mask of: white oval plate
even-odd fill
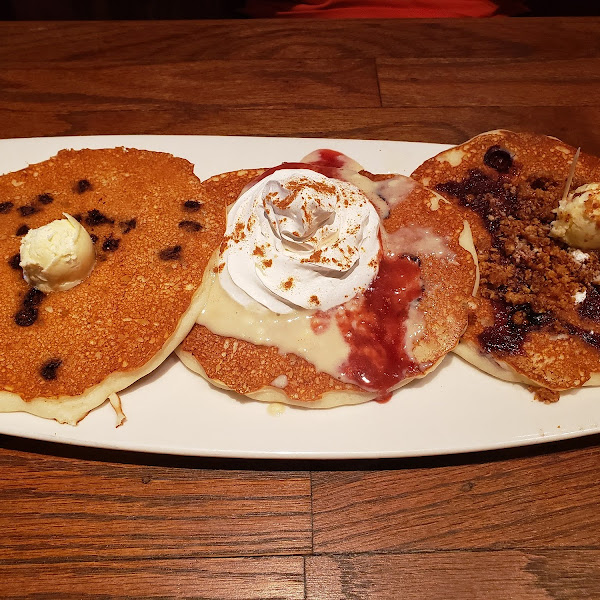
[[[172,356],[156,371],[120,394],[127,422],[117,429],[114,411],[107,403],[95,410],[75,428],[22,413],[0,414],[0,434],[87,446],[184,455],[261,458],[368,458],[436,455],[517,446],[580,436],[600,432],[600,395],[594,387],[563,394],[560,402],[552,405],[539,404],[524,387],[493,379],[451,354],[433,374],[396,392],[390,401],[318,411],[287,407],[277,416],[266,404],[245,400],[240,396],[215,389]],[[167,152],[191,160],[200,179],[236,169],[269,167],[285,161],[297,161],[316,148],[331,148],[345,153],[373,172],[397,172],[408,175],[424,160],[448,147],[436,144],[388,141],[198,136],[95,136],[0,140],[0,173],[6,173],[49,158],[62,148],[96,148],[120,146]]]

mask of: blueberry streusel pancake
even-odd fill
[[[480,264],[481,283],[469,326],[456,353],[499,378],[533,384],[553,390],[600,384],[600,159],[584,154],[576,157],[576,149],[554,138],[540,135],[499,130],[480,135],[427,161],[413,173],[413,177],[467,211]]]

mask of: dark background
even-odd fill
[[[245,0],[87,0],[0,0],[0,20],[76,20],[135,19],[202,19],[245,18],[244,10]],[[600,15],[600,0],[522,0],[518,3],[524,7],[518,11],[518,16],[575,16]],[[497,4],[502,5],[507,3],[500,0]]]

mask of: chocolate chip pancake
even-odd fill
[[[321,150],[300,163],[280,167],[305,167],[340,180],[353,182],[377,208],[383,225],[381,232],[383,243],[378,273],[367,290],[344,304],[328,310],[298,310],[281,315],[264,309],[249,310],[233,300],[222,287],[219,275],[223,269],[223,248],[213,256],[212,267],[203,284],[206,304],[197,323],[176,352],[184,364],[216,385],[261,401],[286,403],[311,408],[323,408],[387,397],[391,391],[432,371],[457,343],[467,324],[468,304],[476,287],[477,269],[470,230],[461,213],[451,203],[406,177],[389,175],[371,175],[342,155]],[[265,171],[242,171],[223,174],[204,182],[208,194],[226,205],[235,202],[240,193],[278,168]]]
[[[551,390],[559,390],[600,383],[600,263],[598,250],[575,248],[553,234],[557,213],[575,157],[576,149],[554,138],[534,134],[493,131],[478,136],[427,161],[411,175],[456,205],[467,210],[480,265],[481,283],[469,326],[456,352],[473,364],[499,378],[542,386]],[[584,184],[600,181],[600,159],[582,153],[577,160],[570,188],[571,194]]]
[[[110,396],[156,368],[181,341],[193,325],[199,311],[197,290],[211,254],[221,241],[225,219],[222,209],[206,201],[205,193],[189,162],[163,153],[118,148],[98,150],[64,150],[52,159],[0,177],[0,278],[5,295],[0,307],[0,412],[23,411],[73,424]],[[26,284],[20,265],[20,242],[28,230],[62,218],[65,212],[76,218],[90,235],[95,247],[95,266],[86,280],[68,290],[44,293]]]

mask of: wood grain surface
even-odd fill
[[[259,555],[304,554],[311,550],[310,480],[308,474],[278,473],[276,477],[261,476],[252,471],[241,472],[195,469],[167,469],[149,466],[68,460],[63,458],[6,453],[0,454],[0,467],[2,486],[2,509],[0,516],[3,550],[19,561],[35,561],[51,556],[54,561],[71,557],[77,545],[77,560],[105,559],[119,554],[122,558]]]
[[[306,560],[307,600],[385,600],[396,598],[407,600],[438,600],[442,598],[464,598],[536,600],[551,600],[573,598],[600,598],[599,556],[597,552],[580,550],[534,552],[510,551],[500,553],[460,552],[438,552],[431,554],[410,554],[313,556]]]
[[[352,600],[465,598],[554,600],[600,598],[599,436],[543,446],[450,457],[335,462],[226,460],[160,456],[72,447],[0,436],[0,599],[54,600],[159,598]],[[384,21],[29,22],[0,23],[0,137],[103,134],[216,134],[341,137],[458,143],[482,131],[502,127],[547,133],[600,155],[600,18],[520,19],[501,18],[488,20]]]
[[[600,517],[593,508],[600,503],[600,491],[595,484],[600,462],[600,449],[592,447],[584,451],[546,454],[487,463],[404,470],[391,470],[340,472],[321,472],[313,474],[313,548],[315,552],[342,553],[389,551],[421,551],[479,549],[580,547],[600,549]]]

